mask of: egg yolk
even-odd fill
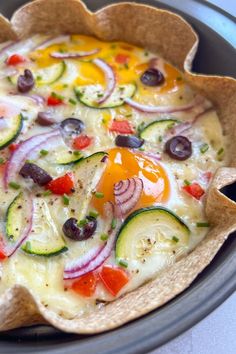
[[[164,202],[168,199],[169,195],[170,187],[169,181],[166,173],[162,167],[158,163],[154,162],[148,157],[141,153],[136,153],[124,148],[114,148],[108,151],[109,155],[107,166],[95,191],[102,193],[103,197],[98,199],[95,194],[92,199],[92,206],[98,211],[100,215],[103,215],[104,204],[108,201],[115,202],[113,190],[114,190],[114,184],[122,180],[134,177],[138,177],[142,179],[144,187],[140,198],[134,209],[134,210],[153,205],[157,203]]]

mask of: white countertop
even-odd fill
[[[223,304],[207,317],[186,332],[181,335],[167,344],[149,354],[236,354],[236,292],[231,297],[226,300]],[[208,0],[211,2],[232,14],[231,15],[236,16],[236,0]]]

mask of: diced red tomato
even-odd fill
[[[53,193],[58,195],[69,194],[71,193],[74,187],[74,183],[73,176],[71,173],[67,173],[67,174],[61,177],[59,177],[49,182],[45,187]]]
[[[115,60],[118,64],[127,64],[129,60],[130,57],[128,56],[130,55],[122,54],[121,53],[116,55]]]
[[[79,150],[80,150],[87,148],[90,144],[91,146],[92,140],[92,138],[87,136],[88,135],[81,135],[77,137],[76,137],[73,142],[73,145],[74,149]]]
[[[127,274],[124,270],[120,268],[107,265],[104,265],[99,275],[101,280],[108,291],[114,296],[116,296],[123,287],[128,283],[129,279],[129,278]]]
[[[15,54],[11,55],[7,60],[6,63],[7,65],[11,65],[14,66],[22,63],[26,61],[26,58],[21,55],[17,54]]]
[[[0,250],[0,261],[1,261],[7,258],[7,257],[4,253],[4,252]]]
[[[21,144],[11,143],[13,144],[9,145],[9,148],[10,152],[14,152],[19,146]]]
[[[85,297],[91,297],[95,292],[97,284],[97,277],[94,273],[93,271],[82,276],[72,284],[72,289],[77,293]]]
[[[47,101],[47,105],[50,106],[55,106],[63,104],[63,100],[61,98],[57,97],[51,95],[51,96],[48,97]]]
[[[109,129],[111,132],[115,132],[123,134],[133,134],[134,132],[133,128],[130,123],[126,120],[122,120],[118,121],[119,120],[113,120],[111,125]]]
[[[213,175],[213,173],[209,171],[206,172],[205,171],[202,175],[202,177],[206,182],[210,182],[210,181]]]
[[[195,183],[191,183],[193,184],[183,186],[183,190],[189,194],[193,197],[198,200],[200,200],[200,198],[204,195],[205,191],[203,189],[199,184],[194,182]]]

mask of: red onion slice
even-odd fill
[[[60,35],[62,36],[55,37],[51,37],[44,41],[40,44],[35,47],[34,50],[41,50],[53,45],[58,44],[65,42],[71,41],[70,40],[70,35]]]
[[[21,94],[14,92],[9,92],[9,95],[23,97],[25,97],[31,100],[37,104],[38,105],[43,105],[45,102],[45,98],[43,96],[36,94]]]
[[[93,270],[98,268],[109,256],[113,248],[115,242],[116,234],[116,230],[112,230],[110,227],[114,214],[114,206],[112,202],[107,202],[104,206],[104,210],[106,221],[109,226],[108,234],[110,235],[108,241],[103,245],[97,246],[88,251],[85,255],[77,259],[72,261],[65,266],[64,273],[64,279],[72,279],[77,278]]]
[[[110,97],[114,90],[116,85],[116,81],[115,74],[113,70],[110,65],[109,65],[104,61],[101,59],[98,58],[93,60],[93,63],[101,69],[105,75],[106,81],[106,88],[101,99],[96,102],[100,104],[104,103],[109,97]]]
[[[192,109],[197,105],[199,104],[199,97],[197,96],[193,101],[188,104],[180,106],[151,106],[142,104],[133,100],[134,99],[128,98],[124,98],[124,102],[129,105],[133,108],[139,111],[147,113],[173,113],[188,111]]]
[[[80,58],[88,56],[90,56],[99,52],[101,50],[98,48],[90,51],[78,52],[70,52],[66,53],[54,52],[49,55],[52,57],[58,59],[73,59]]]
[[[133,177],[133,178],[127,180],[123,180],[114,185],[114,190],[115,202],[116,206],[118,206],[117,214],[121,217],[126,214],[131,210],[132,210],[139,200],[141,196],[141,194],[143,190],[143,180],[137,177]]]
[[[116,230],[112,230],[108,240],[104,246],[102,247],[100,251],[95,258],[94,258],[85,266],[79,270],[72,273],[64,273],[64,279],[73,279],[78,278],[100,267],[110,255],[114,247],[115,242],[116,238]]]
[[[26,140],[22,143],[19,146],[14,152],[11,157],[9,161],[5,170],[4,179],[4,185],[6,189],[10,181],[16,179],[18,172],[23,166],[25,161],[31,157],[43,146],[44,149],[46,145],[52,146],[52,139],[58,140],[61,136],[60,130],[56,129],[56,130],[46,133],[34,136]]]
[[[4,250],[4,254],[9,257],[13,255],[15,252],[23,243],[27,238],[29,235],[31,231],[33,223],[33,218],[34,206],[33,201],[31,196],[30,195],[27,199],[28,215],[25,217],[27,217],[27,221],[26,226],[23,231],[20,238],[17,242],[12,245],[9,243],[5,245]]]

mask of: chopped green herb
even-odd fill
[[[64,194],[62,198],[63,198],[63,201],[64,205],[68,206],[70,201],[69,197],[65,194]]]
[[[46,191],[41,194],[45,197],[48,196],[49,196],[53,193],[49,190],[46,190]]]
[[[39,74],[36,78],[37,81],[41,81],[42,80],[42,76],[39,76]]]
[[[220,148],[217,153],[218,156],[222,155],[224,151],[224,148]]]
[[[100,238],[102,241],[106,241],[108,239],[108,235],[104,233],[102,234],[101,234]]]
[[[139,135],[140,134],[144,128],[145,126],[145,122],[141,122],[137,127],[137,131]]]
[[[148,50],[147,52],[146,50],[144,53],[145,56],[148,56],[149,54]]]
[[[0,157],[0,164],[1,166],[4,162],[4,159]]]
[[[102,93],[97,93],[97,97],[100,98],[104,96],[104,94]]]
[[[205,144],[202,144],[200,148],[200,152],[203,154],[209,149],[209,145],[207,143],[203,143]]]
[[[73,150],[73,155],[77,156],[81,155],[81,152],[78,150],[74,151]]]
[[[61,48],[59,50],[60,53],[65,53],[65,50]]]
[[[86,225],[88,222],[88,220],[87,219],[83,219],[79,221],[78,224],[79,227]]]
[[[11,188],[16,190],[20,189],[20,185],[15,182],[14,183],[13,181],[9,183],[9,187],[11,187]]]
[[[52,92],[51,95],[52,97],[62,100],[64,100],[65,97],[54,92]]]
[[[161,136],[159,136],[158,139],[159,142],[162,142],[163,141],[163,137]]]
[[[116,228],[117,223],[117,219],[113,218],[111,224],[111,228],[114,229]]]
[[[208,227],[211,225],[207,222],[197,222],[196,225],[198,227]]]
[[[140,151],[145,151],[145,148],[144,147],[140,147],[139,150]]]
[[[127,69],[129,69],[129,65],[126,63],[125,62],[124,67]]]
[[[99,214],[96,210],[92,210],[89,212],[89,216],[96,218],[100,215]]]
[[[187,180],[185,178],[184,183],[184,185],[188,186],[192,184]]]
[[[176,77],[177,82],[178,81],[181,81],[183,79],[181,78],[183,77],[180,76]]]
[[[129,113],[124,116],[126,117],[132,117],[132,113]]]
[[[96,198],[100,199],[104,197],[104,193],[100,192],[97,192],[94,194]]]
[[[120,259],[119,261],[119,265],[126,268],[128,267],[128,262],[126,260]]]
[[[30,241],[27,241],[25,246],[25,250],[29,252],[31,251],[31,245]]]
[[[28,120],[28,117],[24,115],[21,113],[20,112],[20,116],[22,120]]]
[[[63,84],[63,88],[68,88],[69,85],[67,84]]]
[[[115,44],[111,44],[110,48],[113,49],[114,49],[118,46]]]
[[[71,98],[67,101],[73,105],[76,105],[77,103],[77,101],[72,98]]]
[[[179,242],[179,238],[175,236],[173,236],[172,239],[172,241],[177,242],[175,243]]]
[[[42,149],[40,152],[41,157],[42,156],[44,156],[48,155],[49,152],[46,150]]]

